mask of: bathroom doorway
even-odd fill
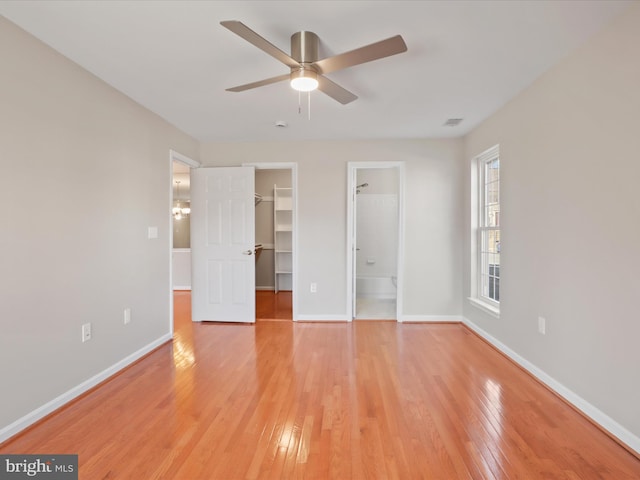
[[[398,320],[402,302],[400,285],[402,284],[401,266],[402,234],[403,164],[399,162],[354,162],[349,164],[349,185],[350,249],[351,255],[349,284],[351,288],[350,302],[352,319],[383,320]]]

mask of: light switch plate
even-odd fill
[[[91,325],[91,323],[87,323],[82,325],[82,341],[83,343],[87,341],[91,340],[92,336]]]

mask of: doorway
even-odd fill
[[[256,311],[257,316],[270,317],[281,319],[296,320],[297,304],[294,291],[297,274],[297,198],[296,194],[297,176],[297,164],[289,162],[276,162],[278,163],[243,164],[254,168],[257,180],[267,186],[271,185],[271,193],[276,183],[272,183],[273,178],[269,178],[268,173],[273,170],[283,185],[288,183],[290,203],[289,225],[290,245],[288,249],[289,275],[279,293],[282,293],[271,307],[271,312],[275,308],[277,313],[273,314]],[[171,184],[171,225],[174,221],[173,209],[178,196],[175,180],[183,180],[181,176],[186,174],[189,179],[191,169],[201,167],[200,163],[176,152],[170,150]],[[170,285],[171,289],[170,302],[170,325],[172,334],[174,328],[173,309],[173,291],[177,280],[178,268],[174,263],[174,238],[171,234],[170,259]],[[260,242],[256,236],[256,244],[263,243],[260,253],[257,257],[256,263],[274,261],[275,250],[265,256],[264,244],[275,249],[275,241]],[[256,207],[266,199],[261,208],[274,209],[273,193],[261,194],[256,190]],[[275,284],[264,283],[264,279],[269,277],[269,273],[256,278],[256,293],[266,286],[265,292],[270,288],[272,293]],[[179,198],[184,201],[190,200],[190,192],[181,182]],[[191,281],[179,286],[178,290],[186,290],[186,294],[190,296]],[[186,251],[182,252],[188,256],[187,266],[191,265],[190,248],[182,246]],[[179,175],[174,179],[174,164]],[[263,171],[267,173],[266,177],[261,177]]]
[[[402,252],[404,168],[402,162],[349,162],[349,249],[351,254],[349,278],[351,318],[373,320],[401,320],[402,290]]]
[[[296,169],[293,163],[266,163],[264,164],[248,164],[255,168],[256,213],[255,217],[256,223],[255,233],[256,249],[256,321],[292,321],[295,317],[295,299],[294,290],[296,271],[296,198],[295,191],[296,181]]]
[[[172,255],[173,278],[172,285],[174,291],[191,290],[190,219],[190,167],[178,161],[173,161],[172,168]]]
[[[170,333],[174,334],[174,291],[181,291],[188,294],[191,289],[191,260],[190,237],[190,211],[185,209],[190,209],[190,169],[199,167],[201,163],[170,149],[169,162],[171,175],[170,194],[170,223],[172,232],[170,238]],[[181,209],[179,216],[178,214],[177,208]]]

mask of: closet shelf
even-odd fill
[[[274,284],[276,293],[280,290],[292,290],[292,232],[293,212],[292,189],[280,187],[274,185],[273,195],[274,201],[274,267],[275,275]]]

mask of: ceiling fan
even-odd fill
[[[314,32],[304,31],[294,33],[291,37],[291,55],[285,53],[239,21],[232,20],[219,22],[223,26],[284,64],[290,68],[290,73],[227,89],[232,92],[239,92],[286,80],[290,80],[292,88],[299,91],[310,91],[316,88],[342,104],[347,104],[357,99],[357,96],[327,78],[325,74],[397,54],[407,51],[407,47],[402,37],[398,35],[345,53],[322,59],[318,58],[319,37]]]

